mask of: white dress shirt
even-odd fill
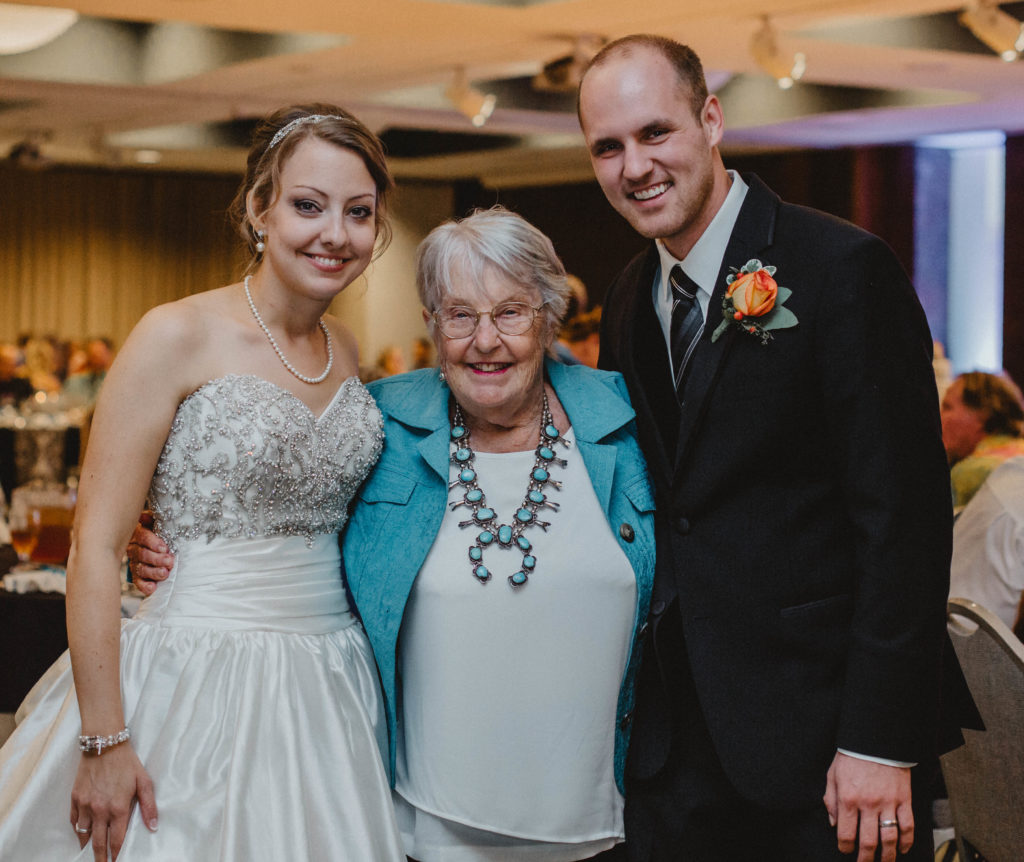
[[[1013,626],[1024,585],[1024,456],[1008,459],[991,473],[958,517],[954,526],[950,589],[950,596],[970,599],[995,614],[1009,627]]]
[[[675,264],[680,264],[688,277],[698,286],[697,298],[704,320],[708,321],[708,311],[716,280],[737,218],[748,189],[747,185],[735,171],[728,171],[732,181],[727,197],[706,230],[684,259],[680,261],[671,254],[660,239],[655,241],[660,259],[660,266],[655,278],[653,288],[653,301],[669,350],[671,364],[671,321],[674,299],[673,290],[669,282],[669,275]]]

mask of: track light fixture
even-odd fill
[[[68,30],[78,19],[78,13],[70,9],[43,7],[19,4],[4,3],[0,3],[0,55],[11,55],[31,51],[52,41]]]
[[[469,119],[474,127],[482,127],[493,113],[497,98],[494,94],[485,94],[470,85],[467,80],[464,67],[459,67],[456,71],[454,83],[446,90],[445,95],[457,110]]]
[[[580,34],[574,38],[572,53],[555,58],[545,64],[532,80],[533,89],[543,92],[562,93],[572,93],[576,91],[584,71],[592,59],[607,42],[606,38],[593,34]]]
[[[765,17],[761,26],[751,39],[750,50],[753,57],[763,71],[775,78],[780,89],[788,89],[803,76],[806,69],[806,59],[803,53],[798,52],[789,57],[782,54],[778,47],[777,34],[769,19]]]
[[[33,132],[17,143],[9,150],[7,157],[8,162],[19,168],[30,169],[40,169],[51,165],[51,159],[44,154],[42,149],[44,141],[50,137],[46,132]]]
[[[980,0],[962,11],[959,16],[959,22],[966,27],[979,39],[999,55],[1001,59],[1008,62],[1016,60],[1024,50],[1024,24],[1001,9],[995,4],[986,0]]]

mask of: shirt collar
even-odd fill
[[[710,223],[684,260],[680,261],[671,254],[660,239],[656,240],[660,263],[659,293],[664,300],[670,300],[671,292],[668,277],[673,266],[681,264],[685,273],[697,284],[705,298],[704,308],[710,300],[725,252],[748,188],[737,172],[729,169],[728,173],[732,181],[727,197]]]

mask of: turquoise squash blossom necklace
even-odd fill
[[[483,563],[483,553],[488,547],[515,548],[522,554],[521,568],[506,579],[512,588],[517,588],[526,584],[537,563],[530,540],[522,534],[528,527],[537,526],[546,532],[550,522],[538,520],[538,509],[547,508],[557,512],[560,504],[547,499],[545,490],[549,485],[561,490],[561,483],[551,478],[550,468],[554,463],[564,468],[568,462],[555,456],[554,445],[559,442],[567,448],[571,445],[554,426],[545,392],[543,396],[540,435],[528,486],[522,505],[516,510],[510,524],[499,523],[497,513],[486,504],[486,497],[479,485],[474,462],[475,454],[470,445],[470,432],[464,421],[460,406],[456,401],[450,434],[451,460],[458,470],[457,478],[449,485],[449,490],[458,487],[464,490],[463,499],[450,502],[451,511],[464,505],[472,510],[472,517],[459,523],[459,528],[474,527],[479,529],[474,544],[469,547],[468,553],[473,576],[483,585],[491,579],[491,572]]]

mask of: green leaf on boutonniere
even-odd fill
[[[712,344],[728,330],[731,321],[727,318],[725,318],[714,331],[711,337]]]
[[[772,310],[757,320],[762,330],[768,330],[789,328],[797,325],[798,319],[792,311],[784,307],[783,303],[792,295],[792,290],[785,287],[779,286],[775,305]]]

